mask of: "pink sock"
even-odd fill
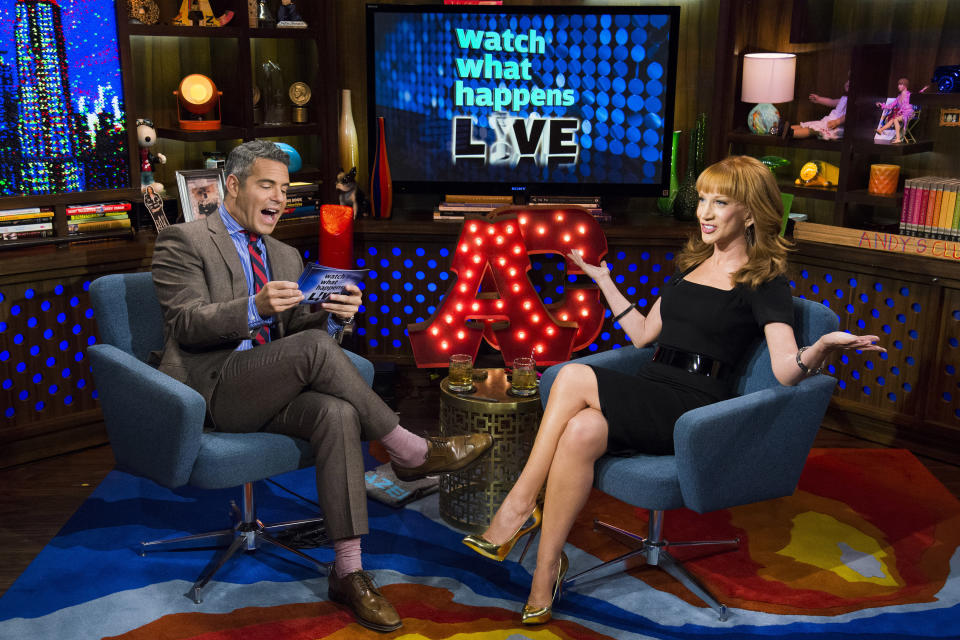
[[[342,578],[351,573],[362,570],[361,537],[353,537],[334,541],[333,545],[335,553],[335,569],[337,576]]]
[[[399,425],[379,440],[385,448],[393,461],[402,467],[417,467],[426,460],[427,450],[427,440],[409,431]]]

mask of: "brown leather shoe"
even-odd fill
[[[328,596],[331,601],[343,604],[350,608],[361,625],[380,632],[389,632],[397,629],[403,624],[395,609],[377,588],[369,574],[361,570],[349,574],[341,578],[336,575],[336,571],[332,571],[328,577]]]
[[[458,471],[469,466],[490,449],[493,443],[492,435],[485,433],[444,438],[429,438],[427,456],[424,463],[416,467],[402,467],[392,462],[391,465],[398,479],[402,481],[411,481],[418,480],[427,476],[442,473]]]

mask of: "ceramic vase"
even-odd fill
[[[338,136],[340,168],[347,172],[358,166],[358,157],[359,151],[357,137],[357,133],[352,114],[351,99],[351,93],[349,89],[342,90],[341,111]]]
[[[684,179],[679,188],[673,205],[673,215],[677,220],[690,221],[696,219],[696,213],[699,197],[696,187],[696,137],[695,132],[691,132],[689,150],[687,158],[687,165]]]
[[[377,117],[377,136],[376,148],[370,180],[370,196],[372,216],[376,218],[387,219],[391,218],[392,198],[392,183],[386,148],[384,133],[384,117]]]
[[[673,209],[673,205],[679,188],[678,167],[678,148],[681,131],[678,130],[673,132],[670,161],[670,178],[668,195],[657,199],[657,206],[660,212],[664,215],[670,215]]]

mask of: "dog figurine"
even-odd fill
[[[368,217],[370,214],[370,205],[364,194],[359,188],[356,181],[356,166],[349,171],[344,171],[341,167],[338,171],[336,182],[336,188],[338,192],[340,205],[352,207],[354,220],[360,217]]]

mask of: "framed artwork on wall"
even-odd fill
[[[939,125],[944,126],[955,127],[960,126],[960,109],[956,108],[941,108]]]
[[[191,221],[204,218],[217,211],[224,198],[225,187],[222,169],[178,170],[176,176],[182,214],[185,221]]]

